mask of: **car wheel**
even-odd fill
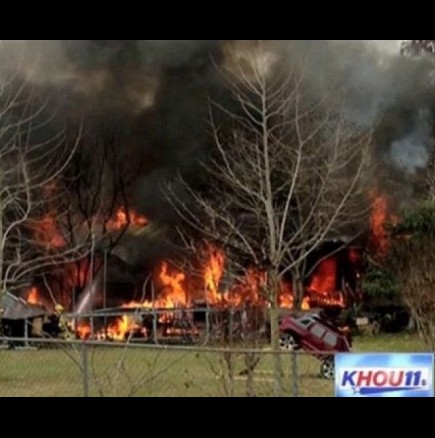
[[[325,379],[329,380],[334,378],[335,376],[335,372],[334,357],[329,357],[322,362],[320,369],[321,376]]]
[[[289,333],[287,333],[280,337],[280,345],[281,349],[289,351],[293,351],[297,349],[299,347],[294,336]]]

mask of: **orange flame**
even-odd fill
[[[169,272],[169,266],[167,262],[162,262],[161,269],[159,274],[159,278],[165,288],[163,292],[163,297],[159,299],[163,301],[161,301],[161,307],[168,308],[182,307],[187,305],[187,293],[184,288],[183,283],[185,279],[185,274],[177,271],[173,272]]]
[[[37,221],[34,234],[36,241],[45,246],[56,248],[62,248],[66,246],[66,241],[59,228],[59,226],[56,220],[56,213],[44,215],[41,219]],[[118,231],[129,226],[138,227],[142,227],[146,226],[148,222],[146,218],[140,215],[133,210],[127,211],[122,205],[115,213],[113,218],[111,218],[107,221],[106,226],[109,231]]]
[[[209,303],[216,303],[221,301],[223,297],[222,294],[219,297],[219,284],[223,275],[225,259],[224,252],[216,247],[210,246],[208,250],[209,252],[209,259],[205,265],[203,273],[205,286],[206,290],[206,298]]]
[[[108,326],[106,331],[103,330],[97,333],[97,339],[125,340],[128,336],[128,333],[136,327],[136,324],[131,321],[130,320],[127,315],[123,315],[123,316],[119,318],[113,323]]]
[[[312,307],[310,305],[310,301],[309,297],[304,297],[301,304],[301,309],[304,310],[308,310]]]
[[[279,306],[283,308],[292,309],[294,304],[294,299],[292,289],[290,284],[283,282],[281,282],[280,289],[281,289],[279,297]]]
[[[88,339],[91,335],[91,328],[89,324],[84,322],[79,322],[76,327],[75,329],[77,336],[81,339]]]
[[[164,261],[160,266],[158,276],[160,282],[163,287],[159,294],[159,297],[154,300],[154,303],[148,300],[140,301],[132,301],[122,305],[123,308],[143,308],[170,309],[187,307],[188,303],[188,294],[184,287],[185,274],[172,267],[170,268],[168,262]]]
[[[233,287],[225,296],[227,303],[237,308],[247,302],[256,305],[266,305],[266,297],[264,291],[267,281],[267,274],[264,272],[258,271],[254,269],[248,269],[242,279],[237,283]]]
[[[313,274],[308,290],[324,296],[328,295],[335,291],[337,287],[336,283],[337,269],[337,260],[333,257],[329,257],[321,262],[316,268]]]
[[[371,232],[371,245],[379,258],[383,258],[387,255],[389,248],[388,234],[385,228],[385,224],[389,222],[393,224],[397,223],[397,217],[389,213],[388,208],[388,203],[387,198],[376,190],[372,190],[370,194],[372,201],[370,222]]]
[[[43,306],[44,305],[39,293],[38,289],[35,287],[31,287],[29,290],[26,301],[30,304],[35,305]]]
[[[132,332],[139,330],[144,334],[146,334],[146,329],[141,327],[135,322],[133,318],[127,315],[123,315],[107,325],[106,329],[99,329],[94,335],[95,339],[101,340],[122,341],[127,339]],[[89,339],[92,335],[91,327],[88,321],[80,321],[77,325],[75,332],[80,339]]]
[[[331,256],[322,261],[315,269],[307,290],[310,295],[310,302],[311,306],[334,306],[345,307],[345,303],[344,294],[337,288],[337,260],[335,257]],[[353,252],[351,257],[357,258],[357,253]]]
[[[311,295],[310,301],[313,306],[324,307],[335,306],[344,308],[346,304],[343,293],[341,291],[337,291],[330,294],[322,296],[323,295]]]
[[[40,219],[37,223],[35,233],[35,239],[41,244],[48,247],[61,248],[65,246],[66,244],[65,240],[60,231],[54,215],[47,214]]]
[[[384,225],[387,220],[387,203],[386,198],[381,195],[373,194],[372,213],[370,219],[371,233],[372,243],[377,253],[380,257],[384,257],[387,253],[389,244],[387,234]]]
[[[127,212],[125,207],[120,207],[116,212],[113,218],[110,219],[107,223],[107,229],[110,231],[118,231],[130,225],[138,227],[142,227],[146,226],[148,222],[146,218],[136,213],[135,211],[131,210]]]
[[[198,287],[208,304],[221,307],[228,306],[239,308],[248,303],[255,306],[268,306],[267,287],[267,273],[254,269],[248,269],[243,277],[222,292],[220,288],[225,266],[225,256],[222,250],[210,246],[208,257],[202,269],[202,281],[203,287]],[[155,300],[132,301],[124,304],[122,308],[167,309],[159,315],[159,323],[164,325],[166,335],[180,334],[185,328],[178,329],[174,323],[181,314],[179,310],[193,307],[195,303],[194,299],[198,294],[194,287],[188,287],[187,276],[168,262],[164,261],[160,264],[156,273],[156,279],[160,288]],[[306,289],[307,295],[303,297],[301,305],[302,310],[308,310],[315,306],[345,306],[344,294],[337,287],[337,258],[329,257],[321,262],[316,268]],[[129,333],[138,332],[146,334],[146,329],[139,324],[132,315],[125,315],[108,324],[106,330],[100,330],[94,335],[99,339],[125,340]],[[293,308],[295,303],[291,285],[287,282],[281,281],[278,303],[283,308]],[[89,327],[79,325],[77,331],[79,337],[85,337],[91,335]]]

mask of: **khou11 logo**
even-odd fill
[[[340,397],[434,397],[433,379],[434,375],[434,355],[427,353],[340,353],[335,356],[335,396]]]

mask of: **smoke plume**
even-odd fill
[[[159,188],[178,170],[188,175],[195,173],[195,165],[205,154],[210,144],[207,125],[209,99],[226,99],[225,89],[216,65],[225,61],[225,47],[233,42],[223,41],[170,40],[148,41],[1,41],[0,46],[0,60],[4,66],[13,62],[19,66],[19,72],[43,96],[47,96],[67,122],[75,123],[83,119],[87,130],[98,136],[117,131],[118,147],[126,151],[125,159],[135,162],[137,171],[133,204],[138,210],[155,221],[173,221],[175,218]],[[375,128],[377,154],[380,166],[409,184],[409,175],[425,167],[433,134],[432,125],[435,102],[435,86],[432,82],[433,63],[426,59],[417,59],[400,55],[400,41],[318,41],[272,41],[267,45],[269,51],[292,65],[303,65],[306,80],[312,92],[322,94],[327,90],[331,105],[342,105],[346,116],[355,123]]]

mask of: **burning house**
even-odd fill
[[[13,291],[32,308],[52,312],[58,302],[64,307],[78,337],[123,340],[130,334],[146,338],[198,335],[198,327],[217,325],[213,318],[224,319],[235,313],[235,322],[241,325],[247,312],[264,314],[270,306],[266,269],[259,263],[246,262],[243,269],[233,267],[224,244],[207,243],[199,260],[192,259],[167,240],[167,229],[181,228],[180,217],[162,193],[162,188],[176,173],[205,186],[197,161],[209,153],[213,141],[205,130],[210,97],[230,111],[235,105],[224,85],[215,64],[233,73],[229,48],[240,48],[236,57],[244,66],[249,58],[236,42],[208,41],[68,41],[43,44],[43,60],[36,81],[33,66],[24,65],[23,77],[33,83],[37,94],[52,96],[65,122],[74,127],[86,120],[86,132],[57,178],[51,178],[38,193],[39,199],[49,199],[48,205],[32,217],[31,231],[26,230],[27,241],[50,254],[71,247],[81,239],[90,244],[80,256],[63,258],[32,272],[32,287]],[[309,164],[300,174],[300,187],[290,206],[294,218],[303,211],[311,226],[321,226],[341,205],[336,198],[343,195],[343,185],[358,174],[358,164],[352,161],[364,144],[354,144],[355,135],[377,123],[380,110],[390,113],[379,129],[375,157],[384,164],[384,172],[397,176],[402,188],[408,180],[402,169],[389,171],[397,164],[390,156],[406,156],[410,149],[420,151],[419,159],[410,158],[412,171],[420,167],[425,155],[425,148],[413,148],[415,141],[424,143],[426,115],[409,117],[410,107],[429,106],[425,81],[406,80],[396,62],[364,45],[355,50],[347,43],[296,41],[266,45],[271,55],[257,60],[266,72],[278,57],[298,65],[299,55],[316,55],[307,63],[306,78],[311,98],[330,77],[349,91],[343,116],[327,113],[328,129],[342,117],[355,129],[342,143],[349,146],[348,156],[325,136],[311,145],[304,159],[298,159],[298,150],[278,149],[285,140],[297,138],[301,133],[289,132],[276,142],[275,168],[270,173],[280,200],[291,179],[285,172]],[[359,230],[351,237],[332,237],[327,233],[319,232],[319,241],[309,249],[301,278],[303,293],[298,295],[289,271],[280,277],[278,303],[281,309],[343,308],[361,299],[365,251],[371,246],[380,257],[389,250],[383,222],[391,220],[384,195],[369,190],[380,185],[374,176],[366,190],[361,189],[356,204],[362,199],[369,199],[372,209],[370,224],[358,222]],[[228,136],[237,141],[235,166],[247,155],[243,149],[259,136],[257,129],[247,134],[241,129]],[[231,203],[215,195],[220,185],[215,180],[208,181],[208,194],[225,208],[246,209],[246,203],[237,198]],[[253,176],[261,154],[253,153],[244,182],[253,184],[248,191],[255,197],[263,186]],[[405,60],[407,72],[415,69],[417,77],[425,77],[426,70]],[[183,202],[189,198],[184,186],[175,184],[173,191]],[[335,175],[328,191],[318,195],[324,181],[331,173]],[[309,208],[322,202],[325,208],[310,215]],[[34,43],[28,42],[22,46],[26,54],[33,53]],[[22,234],[14,234],[10,254],[14,255],[14,243],[22,240]],[[16,302],[8,295],[6,312],[11,312]],[[253,237],[264,247],[263,229]],[[302,133],[311,139],[312,125],[307,124]],[[327,107],[337,104],[335,96],[328,96]],[[239,78],[251,79],[249,67]],[[282,165],[283,156],[294,167]],[[396,93],[389,84],[401,84]],[[345,55],[355,62],[342,63]],[[255,116],[250,119],[254,125],[259,123]],[[405,191],[407,197],[412,197],[412,190]],[[366,78],[360,71],[372,72]],[[336,166],[322,168],[325,162]],[[343,171],[350,161],[354,165]]]
[[[130,336],[155,341],[173,338],[190,339],[204,332],[209,332],[231,314],[235,327],[240,326],[243,314],[254,309],[261,314],[263,324],[267,318],[265,314],[269,305],[266,292],[266,273],[250,268],[238,275],[230,271],[225,260],[225,252],[209,244],[204,257],[194,265],[186,262],[184,270],[179,260],[164,259],[145,264],[132,265],[120,258],[124,250],[114,251],[108,254],[92,254],[84,260],[66,265],[54,272],[50,280],[49,288],[41,281],[20,293],[24,301],[52,313],[55,303],[62,303],[78,338],[125,340]],[[346,242],[338,239],[327,241],[308,259],[307,277],[304,283],[304,295],[301,305],[301,310],[326,309],[334,313],[362,299],[361,283],[364,271],[363,253],[364,247],[371,246],[380,257],[388,250],[388,242],[383,223],[395,219],[388,212],[387,201],[382,195],[373,193],[372,210],[369,234],[363,239]],[[127,212],[122,208],[110,221],[114,233],[125,225],[133,236],[146,235],[145,229],[150,226],[150,221],[136,213],[127,220]],[[287,276],[280,281],[279,306],[284,312],[295,308],[291,277]],[[54,229],[50,234],[56,239]]]
[[[153,267],[128,265],[113,253],[100,259],[94,254],[84,261],[67,266],[52,279],[49,291],[43,282],[21,293],[28,303],[53,310],[55,302],[61,302],[67,310],[68,317],[79,338],[123,340],[130,336],[149,339],[181,337],[185,338],[200,335],[200,330],[210,331],[230,313],[234,319],[234,325],[240,324],[242,313],[255,309],[262,314],[262,321],[266,321],[268,302],[266,290],[266,273],[251,268],[239,275],[227,271],[225,252],[209,245],[207,255],[194,269],[190,263],[184,271],[175,260],[156,260]],[[325,243],[318,253],[310,259],[311,272],[304,284],[305,291],[301,307],[304,311],[315,308],[341,309],[349,304],[360,299],[360,281],[362,268],[361,251],[359,247],[331,241]],[[282,310],[291,310],[294,306],[291,278],[282,279],[279,296],[279,304]],[[148,227],[148,222],[143,219],[140,223],[140,227]]]

